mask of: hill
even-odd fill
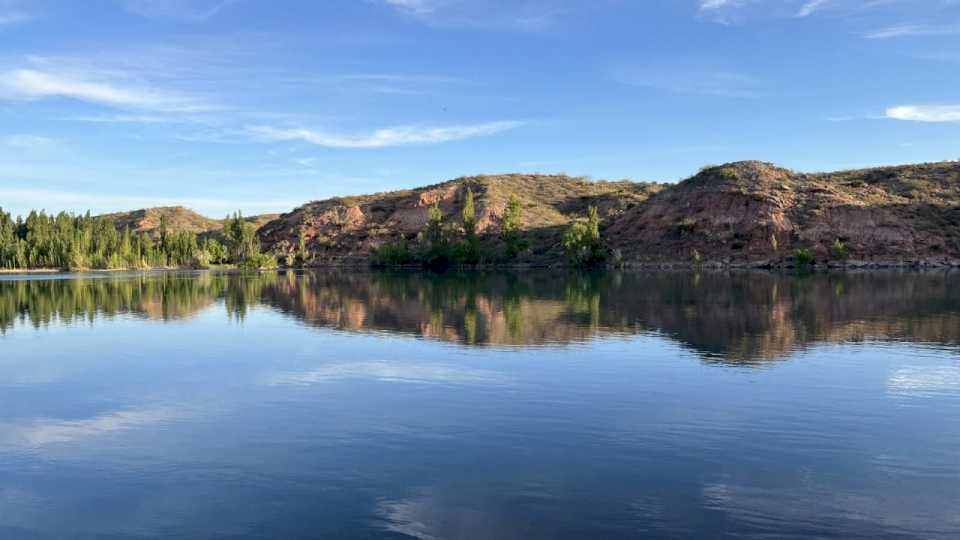
[[[373,247],[400,240],[414,241],[426,225],[428,208],[437,203],[449,224],[458,227],[467,189],[473,190],[482,249],[490,255],[504,252],[499,236],[504,210],[511,197],[517,197],[522,207],[521,224],[530,247],[512,263],[554,266],[566,262],[561,237],[571,221],[585,215],[588,206],[598,207],[602,233],[615,261],[628,265],[688,265],[695,261],[724,266],[791,266],[798,250],[807,250],[818,263],[860,265],[960,265],[960,162],[942,162],[823,173],[801,173],[760,161],[744,161],[706,168],[677,184],[623,181],[599,181],[563,175],[514,174],[470,176],[420,188],[310,202],[282,215],[251,216],[264,248],[281,256],[295,253],[302,230],[309,253],[308,266],[365,264]],[[217,236],[223,224],[182,207],[162,207],[108,215],[120,227],[157,235],[161,216],[165,216],[171,229]]]
[[[704,260],[727,264],[774,265],[789,264],[796,250],[808,249],[818,262],[841,263],[840,259],[876,264],[954,264],[960,257],[960,162],[946,162],[813,174],[798,173],[764,162],[741,162],[703,169],[699,174],[661,192],[615,219],[604,231],[612,248],[621,250],[625,260],[639,263],[691,261],[697,252]],[[841,241],[845,255],[830,248]]]
[[[190,209],[180,206],[157,207],[117,213],[106,214],[102,216],[113,221],[116,227],[121,230],[128,227],[132,232],[141,233],[146,233],[155,238],[159,235],[161,218],[165,218],[170,231],[186,231],[195,233],[199,235],[219,235],[224,223],[224,219],[213,219],[205,217]],[[258,229],[264,224],[278,217],[278,214],[266,214],[243,218]]]
[[[468,188],[474,192],[478,232],[488,251],[496,251],[503,213],[511,196],[516,196],[522,205],[522,225],[531,240],[531,248],[518,262],[536,263],[563,260],[561,237],[571,219],[584,215],[588,206],[597,206],[603,219],[611,220],[643,202],[652,194],[665,188],[662,184],[624,181],[614,182],[596,182],[583,178],[560,175],[537,175],[512,174],[464,177],[423,188],[360,196],[335,198],[306,204],[264,225],[259,232],[265,247],[281,254],[293,252],[297,245],[299,232],[303,230],[314,264],[350,264],[367,260],[372,247],[401,239],[414,240],[427,222],[427,210],[436,202],[449,221],[458,222]]]

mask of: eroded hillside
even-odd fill
[[[841,257],[830,248],[839,240],[846,250],[844,260],[893,263],[925,262],[946,264],[960,258],[960,162],[948,162],[815,174],[797,173],[763,162],[741,162],[710,168],[660,193],[615,219],[605,231],[611,248],[620,249],[627,262],[681,262],[699,258],[724,263],[778,264],[790,260],[797,249],[808,249],[818,261],[833,261]]]
[[[313,264],[355,263],[367,260],[372,247],[400,239],[413,240],[426,224],[428,209],[436,203],[450,222],[458,224],[467,189],[473,190],[476,203],[477,229],[490,251],[498,251],[497,238],[505,207],[512,196],[517,196],[523,209],[521,223],[530,241],[531,249],[516,262],[560,261],[564,257],[560,239],[570,220],[584,215],[588,206],[597,206],[602,217],[609,221],[640,204],[652,194],[664,188],[663,184],[628,182],[595,182],[587,179],[556,175],[512,175],[466,177],[423,188],[370,195],[332,199],[309,203],[261,227],[260,236],[266,247],[281,254],[294,252],[298,244],[298,236],[302,229]]]

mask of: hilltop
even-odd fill
[[[121,230],[127,228],[136,233],[146,233],[155,238],[159,235],[161,219],[165,218],[170,231],[186,231],[201,235],[220,235],[225,220],[208,218],[194,211],[182,206],[171,206],[169,207],[157,207],[107,214],[100,216],[112,221],[117,228]],[[258,229],[265,223],[277,218],[279,214],[266,214],[243,218]]]

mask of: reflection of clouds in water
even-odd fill
[[[67,420],[51,418],[41,418],[17,421],[3,425],[0,437],[0,446],[35,447],[52,444],[76,442],[98,436],[166,423],[181,418],[184,414],[182,410],[170,407],[158,407],[145,409],[118,411],[78,420]]]
[[[391,532],[422,540],[433,540],[437,537],[430,534],[431,526],[423,521],[429,514],[429,508],[425,507],[424,500],[413,498],[404,500],[382,501],[377,504],[376,513],[380,518],[386,521],[383,527]]]
[[[954,501],[940,492],[906,487],[899,493],[886,487],[862,487],[859,492],[851,490],[843,491],[843,486],[820,484],[799,477],[795,485],[777,488],[768,486],[753,487],[723,483],[706,484],[702,491],[705,507],[724,513],[739,523],[735,530],[743,531],[742,526],[746,526],[758,533],[779,534],[784,530],[803,531],[806,536],[885,537],[902,535],[906,538],[956,538],[960,530],[960,516],[955,511]],[[916,536],[916,531],[923,531],[923,536]]]
[[[955,393],[960,392],[960,366],[935,366],[931,367],[919,366],[911,366],[895,370],[888,379],[888,389],[892,394],[904,396],[921,396],[946,393]]]
[[[267,385],[305,385],[331,382],[348,379],[369,379],[384,382],[422,384],[470,384],[503,386],[512,385],[513,381],[501,373],[493,371],[440,365],[410,364],[395,362],[378,361],[374,362],[342,363],[326,366],[312,370],[299,372],[291,371],[275,373],[267,377]]]
[[[489,504],[495,500],[481,494],[472,493],[467,489],[424,489],[416,490],[414,495],[403,499],[378,501],[374,513],[383,522],[379,525],[387,531],[422,540],[433,540],[449,538],[474,539],[496,538],[502,540],[527,537],[520,521],[515,521],[510,508]]]

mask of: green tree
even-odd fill
[[[476,229],[477,224],[474,200],[474,195],[472,189],[468,187],[466,193],[464,205],[461,213],[462,217],[464,233],[464,241],[462,245],[458,246],[457,258],[460,262],[468,264],[477,264],[480,260],[479,240],[477,236]]]
[[[427,218],[427,222],[423,231],[423,236],[426,241],[426,249],[422,259],[427,266],[432,268],[439,269],[449,266],[452,260],[452,255],[447,232],[444,227],[443,214],[437,202],[428,209]]]
[[[306,233],[304,226],[300,226],[298,230],[298,250],[297,257],[300,265],[302,266],[306,265],[309,255],[307,246]]]
[[[253,226],[245,221],[239,211],[232,216],[227,217],[224,227],[224,236],[226,240],[228,257],[230,261],[242,267],[249,268],[275,268],[277,264],[275,258],[261,253],[259,240]]]
[[[474,201],[474,195],[472,189],[468,187],[466,193],[464,206],[462,210],[462,219],[465,236],[468,240],[476,236],[476,215]]]
[[[506,246],[507,256],[514,259],[521,252],[526,249],[526,242],[522,235],[521,228],[522,209],[520,201],[515,195],[511,195],[504,212],[501,228],[501,236]]]
[[[600,235],[598,210],[595,206],[589,206],[586,220],[578,219],[571,223],[564,236],[563,243],[571,263],[577,266],[591,266],[599,264],[606,260],[606,250]]]

